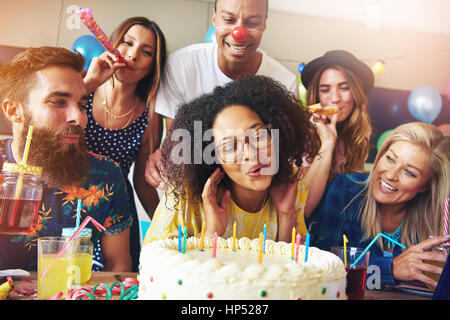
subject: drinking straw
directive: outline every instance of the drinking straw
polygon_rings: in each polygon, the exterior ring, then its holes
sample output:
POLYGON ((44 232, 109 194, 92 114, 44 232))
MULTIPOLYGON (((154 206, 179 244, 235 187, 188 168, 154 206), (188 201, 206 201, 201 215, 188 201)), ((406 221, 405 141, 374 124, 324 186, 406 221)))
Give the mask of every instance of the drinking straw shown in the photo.
POLYGON ((347 266, 347 244, 348 240, 345 234, 343 236, 344 253, 344 264, 346 268, 347 266))
POLYGON ((266 229, 266 224, 264 224, 263 231, 263 247, 262 252, 265 253, 265 247, 266 235, 266 231, 267 227, 266 229))
POLYGON ((203 251, 204 241, 205 225, 205 221, 202 221, 201 237, 200 240, 200 247, 199 251, 203 251))
POLYGON ((445 200, 444 207, 444 220, 443 231, 443 235, 448 235, 448 226, 449 204, 449 200, 448 196, 445 200))
POLYGON ((371 242, 365 249, 359 257, 354 261, 352 265, 350 265, 350 269, 354 268, 354 267, 365 254, 376 241, 380 236, 381 236, 394 243, 403 248, 407 248, 406 247, 395 240, 387 236, 382 233, 379 233, 371 242))
MULTIPOLYGON (((17 201, 20 197, 20 195, 23 183, 23 173, 20 173, 18 179, 16 187, 14 205, 8 225, 10 226, 14 226, 17 214, 19 202, 17 201)), ((31 142, 34 126, 30 125, 28 129, 28 132, 24 151, 21 164, 26 166, 27 162, 27 159, 31 142)))
POLYGON ((293 227, 292 232, 291 250, 291 260, 294 260, 295 240, 296 242, 296 229, 297 228, 293 227))
POLYGON ((81 212, 82 200, 80 199, 78 199, 77 209, 76 220, 76 224, 75 228, 78 228, 80 224, 81 212))
POLYGON ((181 244, 182 238, 182 228, 180 223, 178 226, 178 252, 181 252, 182 248, 182 242, 181 244))
POLYGON ((182 253, 185 253, 186 251, 186 247, 187 233, 187 229, 185 225, 183 235, 183 242, 182 253))
POLYGON ((105 231, 106 229, 99 223, 96 220, 89 216, 87 216, 85 220, 83 222, 69 239, 65 244, 63 248, 58 252, 53 263, 48 266, 46 270, 45 270, 41 273, 41 277, 44 277, 56 261, 56 259, 59 259, 66 250, 73 240, 74 240, 78 237, 81 232, 89 222, 92 222, 96 228, 100 231, 105 231))
POLYGON ((81 20, 85 25, 103 46, 107 50, 117 56, 117 57, 121 63, 126 63, 125 59, 121 55, 118 50, 114 47, 112 42, 99 26, 93 17, 91 8, 80 8, 77 12, 81 20))
POLYGON ((236 222, 234 222, 233 227, 233 237, 232 246, 232 250, 235 251, 236 235, 236 222))
POLYGON ((263 234, 264 233, 260 232, 259 237, 260 244, 259 251, 258 263, 260 264, 262 263, 263 249, 263 242, 264 244, 263 234))
POLYGON ((216 231, 214 234, 213 248, 212 253, 212 258, 215 258, 216 257, 217 243, 218 236, 216 231))
POLYGON ((309 231, 306 235, 305 246, 306 246, 305 251, 305 260, 304 262, 306 263, 308 259, 308 254, 310 243, 310 236, 309 231))
POLYGON ((301 236, 302 235, 298 234, 297 233, 296 240, 295 262, 298 263, 298 257, 299 249, 301 241, 301 236))

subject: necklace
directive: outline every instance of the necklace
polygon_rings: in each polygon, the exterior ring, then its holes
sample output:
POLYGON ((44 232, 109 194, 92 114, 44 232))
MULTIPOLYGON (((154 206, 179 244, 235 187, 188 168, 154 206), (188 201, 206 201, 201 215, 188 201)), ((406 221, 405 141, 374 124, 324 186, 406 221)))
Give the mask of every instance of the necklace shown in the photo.
MULTIPOLYGON (((395 232, 391 233, 389 233, 383 232, 383 234, 398 242, 400 242, 401 234, 401 232, 403 225, 404 222, 403 219, 400 225, 395 232)), ((390 241, 384 238, 383 237, 383 242, 386 247, 386 244, 389 251, 395 247, 395 243, 393 243, 390 241)))
MULTIPOLYGON (((251 240, 255 238, 255 234, 258 229, 259 225, 260 225, 261 217, 263 214, 263 212, 262 212, 265 206, 268 194, 268 189, 265 194, 262 207, 259 211, 258 213, 259 215, 257 222, 254 227, 252 236, 251 240)), ((243 225, 235 212, 234 213, 233 212, 234 218, 238 225, 244 226, 243 225)))
MULTIPOLYGON (((104 86, 104 97, 103 104, 105 112, 106 113, 112 118, 115 119, 119 119, 123 118, 127 116, 131 113, 134 112, 135 106, 132 109, 125 113, 121 115, 117 115, 113 114, 111 110, 109 109, 107 101, 107 97, 106 86, 104 86)), ((135 99, 135 105, 137 100, 137 95, 135 99)))
POLYGON ((135 100, 133 108, 129 111, 122 115, 118 116, 112 113, 108 106, 107 102, 107 98, 106 85, 104 88, 104 97, 103 104, 105 112, 104 114, 105 128, 108 128, 107 121, 107 114, 112 118, 117 120, 126 117, 126 116, 131 114, 127 122, 121 129, 123 129, 127 127, 131 122, 134 116, 136 107, 137 99, 137 95, 135 95, 135 100))

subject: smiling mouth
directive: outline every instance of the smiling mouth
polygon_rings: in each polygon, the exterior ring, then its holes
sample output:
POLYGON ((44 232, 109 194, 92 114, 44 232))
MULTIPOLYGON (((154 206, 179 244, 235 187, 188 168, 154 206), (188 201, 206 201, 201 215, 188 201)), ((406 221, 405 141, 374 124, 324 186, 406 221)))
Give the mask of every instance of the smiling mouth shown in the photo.
POLYGON ((251 45, 233 45, 228 42, 225 42, 226 45, 234 51, 239 52, 243 52, 247 50, 250 46, 251 45))
POLYGON ((389 192, 396 192, 398 189, 390 185, 382 179, 380 177, 380 188, 381 186, 382 190, 385 190, 389 192))

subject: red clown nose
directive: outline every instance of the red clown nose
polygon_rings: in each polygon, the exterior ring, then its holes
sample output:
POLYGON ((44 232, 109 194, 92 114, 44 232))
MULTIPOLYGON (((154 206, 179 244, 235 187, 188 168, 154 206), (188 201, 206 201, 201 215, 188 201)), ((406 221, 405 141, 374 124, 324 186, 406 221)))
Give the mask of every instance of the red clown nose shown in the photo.
POLYGON ((236 26, 232 31, 232 36, 234 40, 239 41, 245 41, 248 37, 248 33, 245 27, 240 26, 236 26))

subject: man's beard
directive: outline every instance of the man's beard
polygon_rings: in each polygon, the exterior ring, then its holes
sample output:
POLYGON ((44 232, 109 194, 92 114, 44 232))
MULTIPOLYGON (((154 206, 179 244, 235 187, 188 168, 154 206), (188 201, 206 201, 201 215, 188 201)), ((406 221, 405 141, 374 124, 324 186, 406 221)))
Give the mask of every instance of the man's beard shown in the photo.
MULTIPOLYGON (((88 149, 84 137, 84 130, 79 126, 72 126, 62 131, 58 131, 46 128, 38 128, 35 126, 33 130, 32 138, 28 155, 27 164, 42 167, 42 172, 41 177, 48 187, 56 187, 61 188, 68 185, 71 185, 76 182, 81 183, 82 180, 87 178, 89 171, 89 158, 88 149), (68 134, 79 134, 80 138, 78 144, 71 144, 62 142, 62 137, 68 134)), ((24 150, 30 122, 27 118, 19 143, 19 150, 24 150)))

